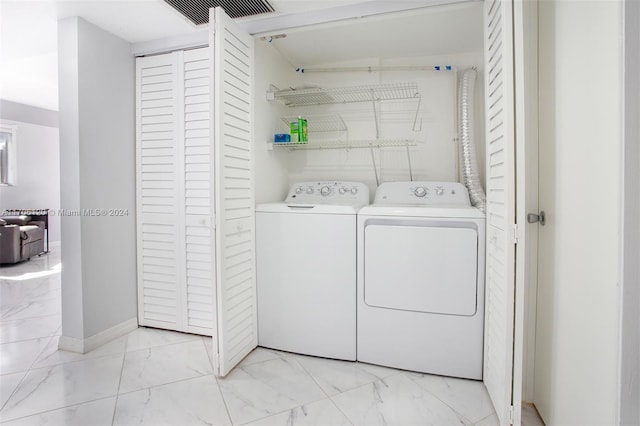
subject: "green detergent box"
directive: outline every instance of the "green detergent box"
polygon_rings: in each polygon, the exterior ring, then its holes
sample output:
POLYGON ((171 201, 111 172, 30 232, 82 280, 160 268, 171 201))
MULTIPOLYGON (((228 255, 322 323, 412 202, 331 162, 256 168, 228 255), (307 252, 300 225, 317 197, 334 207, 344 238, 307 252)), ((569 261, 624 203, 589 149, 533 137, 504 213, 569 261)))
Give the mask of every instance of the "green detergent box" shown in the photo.
POLYGON ((299 143, 300 140, 299 135, 299 125, 298 121, 294 122, 290 122, 290 142, 293 143, 299 143))
POLYGON ((298 120, 290 123, 290 127, 291 141, 293 143, 307 143, 308 139, 307 120, 301 117, 298 117, 298 120))
POLYGON ((307 143, 308 141, 308 137, 307 120, 301 117, 298 117, 298 121, 299 141, 302 143, 307 143))

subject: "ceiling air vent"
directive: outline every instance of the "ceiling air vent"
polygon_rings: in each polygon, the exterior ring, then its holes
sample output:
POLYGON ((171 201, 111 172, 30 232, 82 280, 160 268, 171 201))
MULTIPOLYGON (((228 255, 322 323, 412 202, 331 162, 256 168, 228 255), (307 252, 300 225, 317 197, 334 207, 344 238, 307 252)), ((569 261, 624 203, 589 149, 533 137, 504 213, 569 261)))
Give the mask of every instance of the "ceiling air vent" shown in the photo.
POLYGON ((231 18, 238 18, 252 16, 272 12, 274 11, 273 7, 269 4, 267 0, 244 0, 240 1, 236 0, 164 0, 166 2, 195 24, 198 25, 209 23, 209 8, 221 6, 231 18))

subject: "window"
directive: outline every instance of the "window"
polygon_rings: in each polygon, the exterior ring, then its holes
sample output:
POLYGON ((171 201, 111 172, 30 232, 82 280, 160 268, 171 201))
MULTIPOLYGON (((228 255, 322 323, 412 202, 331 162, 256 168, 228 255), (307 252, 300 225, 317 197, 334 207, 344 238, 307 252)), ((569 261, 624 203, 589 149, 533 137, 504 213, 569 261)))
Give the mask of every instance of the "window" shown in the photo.
POLYGON ((0 185, 16 185, 16 154, 16 126, 0 124, 0 185))

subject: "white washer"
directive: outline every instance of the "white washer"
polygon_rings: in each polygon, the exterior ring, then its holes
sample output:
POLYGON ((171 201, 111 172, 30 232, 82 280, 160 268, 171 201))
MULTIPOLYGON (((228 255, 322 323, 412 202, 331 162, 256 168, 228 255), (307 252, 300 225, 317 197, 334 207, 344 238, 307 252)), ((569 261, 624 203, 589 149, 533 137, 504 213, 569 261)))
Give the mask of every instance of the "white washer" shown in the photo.
POLYGON ((468 193, 462 184, 447 182, 392 182, 380 184, 373 204, 360 210, 358 216, 358 318, 357 333, 359 361, 426 373, 482 380, 484 305, 485 216, 481 211, 470 206, 468 193))
POLYGON ((356 238, 357 212, 360 207, 369 203, 369 190, 365 184, 352 182, 301 182, 293 185, 285 201, 280 203, 261 204, 256 207, 257 281, 258 303, 258 345, 265 347, 304 354, 346 360, 356 360, 356 238))

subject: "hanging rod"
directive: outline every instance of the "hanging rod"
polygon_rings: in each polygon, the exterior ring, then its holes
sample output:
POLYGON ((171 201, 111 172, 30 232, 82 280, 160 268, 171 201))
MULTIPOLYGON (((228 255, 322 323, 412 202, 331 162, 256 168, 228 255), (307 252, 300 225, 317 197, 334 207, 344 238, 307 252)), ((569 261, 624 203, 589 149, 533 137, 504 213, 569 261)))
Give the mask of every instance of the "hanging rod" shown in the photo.
POLYGON ((301 73, 328 72, 369 72, 392 71, 457 71, 457 67, 450 65, 436 65, 432 66, 376 66, 354 67, 341 67, 319 68, 301 68, 303 67, 296 68, 296 72, 301 73))

